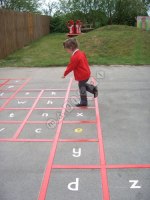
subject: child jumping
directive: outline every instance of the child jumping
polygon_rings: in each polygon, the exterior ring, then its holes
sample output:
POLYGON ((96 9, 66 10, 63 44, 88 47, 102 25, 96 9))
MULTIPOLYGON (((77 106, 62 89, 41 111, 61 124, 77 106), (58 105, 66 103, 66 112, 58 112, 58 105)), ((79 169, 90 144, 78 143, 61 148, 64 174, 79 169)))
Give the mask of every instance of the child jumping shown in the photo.
POLYGON ((74 38, 69 38, 71 39, 67 39, 63 44, 64 47, 69 54, 71 54, 70 62, 67 67, 62 78, 65 78, 72 70, 74 73, 74 77, 77 82, 78 80, 78 84, 80 93, 80 103, 79 103, 76 105, 77 107, 88 106, 87 95, 87 91, 93 94, 95 99, 98 95, 98 90, 96 86, 87 83, 88 79, 89 80, 91 73, 87 58, 86 57, 85 53, 79 50, 78 47, 78 43, 76 39, 74 38))

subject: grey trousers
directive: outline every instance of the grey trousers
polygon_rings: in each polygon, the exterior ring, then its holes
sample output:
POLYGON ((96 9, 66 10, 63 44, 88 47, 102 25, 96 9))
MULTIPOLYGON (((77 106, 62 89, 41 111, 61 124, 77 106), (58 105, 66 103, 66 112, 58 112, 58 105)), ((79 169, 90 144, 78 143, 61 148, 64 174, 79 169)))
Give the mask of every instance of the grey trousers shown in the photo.
POLYGON ((80 95, 80 99, 81 99, 80 103, 83 104, 87 104, 87 91, 93 94, 94 94, 94 90, 95 86, 91 84, 88 84, 87 82, 89 79, 81 81, 78 82, 78 83, 80 95))

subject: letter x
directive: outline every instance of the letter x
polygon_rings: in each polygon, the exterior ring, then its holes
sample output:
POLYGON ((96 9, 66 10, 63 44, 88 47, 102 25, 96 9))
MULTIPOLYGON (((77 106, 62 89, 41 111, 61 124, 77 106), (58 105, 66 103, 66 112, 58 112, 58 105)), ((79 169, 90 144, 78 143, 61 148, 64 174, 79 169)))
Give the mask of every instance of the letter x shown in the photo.
POLYGON ((77 117, 82 116, 83 116, 83 113, 77 113, 77 117))

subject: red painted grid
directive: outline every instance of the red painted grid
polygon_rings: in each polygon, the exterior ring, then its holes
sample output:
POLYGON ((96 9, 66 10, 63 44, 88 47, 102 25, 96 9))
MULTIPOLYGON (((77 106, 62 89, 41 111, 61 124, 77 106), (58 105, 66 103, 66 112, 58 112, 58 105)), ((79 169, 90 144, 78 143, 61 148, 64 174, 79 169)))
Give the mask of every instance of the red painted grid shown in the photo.
MULTIPOLYGON (((70 121, 63 121, 66 109, 67 104, 67 100, 72 97, 69 97, 69 91, 75 91, 75 89, 71 89, 72 79, 70 82, 68 87, 67 92, 65 97, 42 97, 43 91, 67 91, 64 89, 35 89, 23 90, 23 87, 28 83, 30 79, 26 80, 27 79, 21 79, 26 81, 16 90, 11 90, 15 93, 8 98, 0 98, 2 99, 6 99, 6 101, 2 107, 3 110, 30 110, 23 121, 0 121, 0 124, 21 124, 13 137, 13 138, 0 139, 0 142, 52 142, 53 146, 51 151, 50 149, 50 154, 44 175, 40 191, 38 200, 43 200, 46 198, 46 194, 49 182, 52 169, 99 169, 101 174, 102 182, 103 196, 103 200, 110 200, 108 181, 107 176, 107 169, 137 169, 135 168, 141 169, 150 168, 150 164, 129 164, 107 165, 106 163, 104 146, 101 125, 98 101, 97 97, 95 100, 95 106, 86 108, 87 109, 96 109, 96 120, 70 121), (61 108, 48 108, 51 109, 58 109, 62 110, 62 116, 63 116, 62 120, 56 122, 58 126, 54 140, 46 139, 19 139, 18 137, 25 124, 45 124, 45 121, 27 121, 33 111, 37 109, 49 109, 47 108, 36 108, 37 102, 43 98, 53 98, 64 99, 64 106, 61 108), (79 166, 73 165, 53 165, 53 162, 55 155, 58 142, 96 142, 99 144, 100 160, 100 165, 77 165, 79 166), (98 139, 59 139, 61 128, 63 123, 66 124, 96 124, 97 127, 98 139), (32 107, 28 108, 5 108, 8 103, 12 100, 16 98, 16 95, 21 91, 36 91, 40 94, 36 97, 18 97, 18 99, 22 98, 35 99, 34 103, 33 103, 32 107)), ((5 79, 4 85, 7 85, 8 80, 16 80, 14 79, 5 79)), ((74 109, 81 109, 79 108, 73 108, 74 109)))
POLYGON ((72 82, 72 80, 71 78, 66 94, 65 101, 63 109, 61 114, 62 118, 59 123, 57 128, 56 135, 54 139, 52 149, 50 150, 50 154, 46 168, 43 179, 39 195, 38 200, 44 200, 46 198, 46 194, 49 182, 52 169, 53 162, 55 155, 57 146, 59 139, 62 126, 65 113, 67 105, 67 101, 68 99, 71 86, 72 82))
POLYGON ((16 90, 14 92, 5 102, 0 108, 0 110, 5 108, 6 106, 16 95, 18 93, 24 88, 22 87, 25 87, 30 80, 31 79, 27 79, 22 85, 21 83, 21 86, 16 90))
POLYGON ((10 79, 6 79, 5 81, 3 80, 5 82, 0 83, 0 87, 4 86, 5 85, 9 82, 10 79))

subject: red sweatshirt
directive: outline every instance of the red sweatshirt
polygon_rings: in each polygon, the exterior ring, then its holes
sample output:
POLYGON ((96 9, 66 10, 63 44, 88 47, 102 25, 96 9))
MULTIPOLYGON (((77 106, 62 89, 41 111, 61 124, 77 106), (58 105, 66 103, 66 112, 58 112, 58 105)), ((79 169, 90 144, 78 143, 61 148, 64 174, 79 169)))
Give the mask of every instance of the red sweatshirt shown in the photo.
POLYGON ((65 69, 64 76, 65 76, 71 72, 72 70, 74 73, 75 80, 80 81, 85 80, 89 78, 91 73, 90 70, 90 69, 85 53, 79 50, 77 50, 71 57, 69 65, 68 64, 66 71, 65 69))

